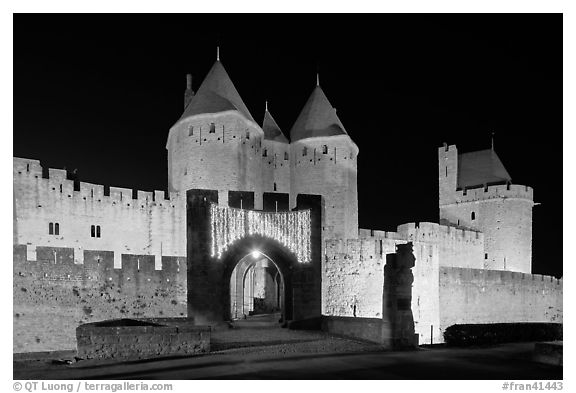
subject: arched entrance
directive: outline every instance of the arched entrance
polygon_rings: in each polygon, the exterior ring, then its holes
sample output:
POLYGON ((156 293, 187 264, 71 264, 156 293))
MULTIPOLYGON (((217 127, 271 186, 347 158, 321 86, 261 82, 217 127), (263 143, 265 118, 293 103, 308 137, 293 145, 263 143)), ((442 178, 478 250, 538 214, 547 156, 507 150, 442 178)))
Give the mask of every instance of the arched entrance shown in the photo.
POLYGON ((249 254, 243 257, 236 265, 232 271, 230 281, 230 303, 231 307, 230 311, 232 320, 238 320, 245 319, 250 316, 259 315, 267 315, 274 316, 278 315, 278 320, 281 320, 284 296, 284 280, 280 271, 276 263, 267 256, 258 250, 254 250, 249 254))
POLYGON ((302 268, 294 256, 280 244, 273 240, 255 235, 240 240, 226 251, 221 260, 225 267, 224 274, 224 280, 230 284, 224 287, 224 298, 228 300, 225 307, 228 312, 224 314, 224 320, 231 321, 255 314, 269 312, 279 312, 281 321, 292 320, 293 316, 293 274, 302 268))
MULTIPOLYGON (((214 205, 218 203, 218 190, 187 190, 187 294, 188 316, 194 318, 196 324, 214 326, 237 317, 233 304, 233 291, 231 291, 231 281, 234 270, 242 259, 256 250, 267 256, 266 260, 272 261, 279 274, 272 277, 280 282, 278 296, 283 321, 290 322, 319 319, 321 312, 321 197, 316 195, 297 195, 297 207, 289 212, 309 211, 310 241, 310 253, 305 260, 299 260, 297 255, 271 236, 254 234, 246 228, 235 226, 243 233, 227 244, 226 248, 215 254, 212 240, 218 238, 214 233, 215 228, 212 224, 214 205)), ((287 194, 264 194, 264 206, 277 206, 274 200, 280 196, 288 198, 287 194)), ((245 203, 242 210, 248 212, 254 216, 262 213, 247 208, 245 203)), ((236 192, 230 191, 228 201, 230 205, 236 192)), ((239 192, 244 200, 253 193, 239 192)), ((275 210, 265 210, 268 213, 283 213, 275 210)), ((240 205, 232 207, 238 209, 240 205)))

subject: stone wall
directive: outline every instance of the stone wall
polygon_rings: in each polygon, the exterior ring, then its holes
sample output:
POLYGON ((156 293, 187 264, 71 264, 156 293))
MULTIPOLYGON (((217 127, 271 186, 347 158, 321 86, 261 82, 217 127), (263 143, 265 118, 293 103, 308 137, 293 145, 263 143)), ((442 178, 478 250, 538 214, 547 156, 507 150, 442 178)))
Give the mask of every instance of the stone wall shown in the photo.
MULTIPOLYGON (((253 285, 254 291, 253 295, 254 301, 254 313, 270 313, 278 310, 277 290, 277 286, 273 276, 277 272, 276 268, 263 266, 260 263, 253 266, 254 281, 253 285)), ((263 261, 264 265, 267 261, 263 261)))
POLYGON ((262 188, 263 192, 273 192, 290 193, 290 145, 286 143, 268 140, 263 141, 264 150, 262 153, 262 188))
MULTIPOLYGON (((475 265, 463 257, 459 259, 444 259, 451 249, 445 245, 462 244, 462 253, 468 252, 479 265, 477 254, 482 242, 481 235, 476 239, 476 233, 422 222, 418 228, 414 223, 399 227, 399 232, 360 231, 360 239, 327 241, 326 252, 323 267, 323 315, 330 317, 382 318, 383 313, 384 267, 387 255, 395 253, 397 245, 413 240, 413 253, 415 257, 414 278, 411 307, 420 344, 443 342, 443 331, 452 324, 506 322, 562 322, 562 281, 551 277, 513 272, 445 266, 445 262, 475 265)), ((345 321, 347 327, 351 322, 345 321)))
POLYGON ((79 182, 75 185, 73 180, 68 180, 66 170, 47 169, 48 178, 43 177, 43 169, 37 160, 14 158, 13 174, 15 215, 14 220, 14 244, 22 244, 31 246, 28 260, 34 260, 34 246, 70 248, 75 250, 75 263, 83 263, 84 250, 105 250, 112 251, 116 258, 113 263, 120 268, 122 254, 149 255, 154 257, 157 269, 161 268, 162 257, 184 257, 186 248, 185 225, 185 200, 180 194, 172 193, 165 195, 164 191, 146 192, 110 186, 109 191, 102 185, 79 182), (50 223, 58 225, 58 234, 49 234, 50 223), (96 227, 100 228, 100 237, 97 236, 96 227))
POLYGON ((503 270, 531 273, 532 243, 532 213, 533 201, 526 199, 503 198, 490 198, 458 203, 440 207, 440 216, 442 221, 460 225, 469 228, 480 231, 484 234, 484 267, 488 269, 503 270))
POLYGON ((78 344, 78 357, 82 359, 120 359, 131 360, 151 358, 156 358, 162 356, 189 356, 193 354, 202 354, 210 351, 210 326, 200 327, 185 323, 167 325, 153 321, 125 319, 93 323, 83 324, 76 329, 76 336, 78 344))
POLYGON ((439 259, 440 266, 464 267, 475 268, 484 268, 484 234, 478 231, 466 230, 449 226, 441 225, 436 223, 422 222, 420 223, 409 223, 398 226, 397 232, 400 237, 408 241, 416 241, 426 243, 430 243, 438 245, 439 259))
POLYGON ((108 319, 132 317, 186 317, 186 279, 185 258, 163 257, 161 270, 155 270, 154 256, 121 254, 121 269, 114 266, 115 255, 109 251, 83 250, 83 264, 74 263, 76 250, 70 248, 48 247, 37 247, 35 261, 26 260, 26 245, 15 245, 14 250, 13 281, 13 352, 27 352, 72 349, 76 349, 75 330, 80 324, 108 319))
POLYGON ((563 280, 548 276, 526 274, 515 272, 447 267, 440 267, 440 319, 442 331, 453 324, 497 323, 520 322, 550 322, 563 323, 563 280))
POLYGON ((227 205, 228 191, 248 191, 254 193, 254 208, 260 211, 263 207, 263 193, 269 191, 290 194, 290 208, 295 207, 297 194, 314 194, 323 196, 323 220, 322 225, 324 238, 357 238, 358 219, 357 174, 357 162, 358 148, 347 135, 339 136, 309 138, 290 144, 264 140, 262 129, 233 110, 216 114, 198 115, 177 123, 171 129, 167 144, 169 175, 169 190, 183 192, 189 189, 214 189, 218 191, 219 204, 227 205), (209 131, 214 123, 214 133, 209 131), (308 154, 303 155, 304 146, 308 154))
MULTIPOLYGON (((326 245, 326 252, 323 265, 323 315, 350 317, 368 317, 377 318, 382 316, 383 267, 385 263, 385 252, 381 252, 378 241, 362 239, 351 239, 347 240, 327 240, 326 245)), ((394 243, 386 244, 392 252, 394 243)))
POLYGON ((246 119, 236 111, 227 111, 217 114, 206 114, 194 116, 176 124, 171 128, 167 144, 169 169, 169 189, 173 191, 184 192, 190 189, 214 189, 219 191, 219 203, 227 205, 227 192, 231 190, 238 191, 250 191, 255 193, 255 209, 262 209, 262 191, 263 143, 264 135, 262 129, 256 124, 246 119), (214 133, 210 132, 212 122, 214 126, 214 133))
POLYGON ((321 321, 322 330, 329 332, 332 334, 347 337, 351 337, 362 340, 373 342, 380 344, 384 344, 385 340, 383 336, 383 322, 382 318, 370 318, 327 316, 322 316, 321 321))
MULTIPOLYGON (((322 298, 323 304, 323 315, 330 316, 368 318, 383 318, 384 266, 386 262, 386 255, 396 253, 396 246, 407 242, 401 239, 395 239, 396 234, 392 234, 388 237, 367 239, 329 240, 326 244, 326 253, 323 266, 322 298)), ((414 279, 411 306, 415 324, 415 331, 419 336, 420 344, 430 342, 432 329, 434 343, 441 339, 439 319, 438 288, 439 254, 437 245, 423 242, 413 242, 413 252, 416 259, 413 271, 414 279)))
POLYGON ((291 207, 295 206, 296 194, 313 194, 322 195, 323 212, 322 217, 323 239, 354 238, 358 237, 358 207, 357 184, 357 164, 358 148, 346 134, 337 136, 306 138, 295 142, 290 145, 291 153, 291 207))
POLYGON ((438 148, 439 176, 439 202, 440 222, 451 225, 479 231, 484 234, 484 260, 483 267, 487 269, 505 270, 531 273, 532 251, 532 209, 534 205, 533 188, 523 185, 508 184, 500 185, 488 185, 470 189, 457 189, 458 167, 458 151, 455 145, 438 148))

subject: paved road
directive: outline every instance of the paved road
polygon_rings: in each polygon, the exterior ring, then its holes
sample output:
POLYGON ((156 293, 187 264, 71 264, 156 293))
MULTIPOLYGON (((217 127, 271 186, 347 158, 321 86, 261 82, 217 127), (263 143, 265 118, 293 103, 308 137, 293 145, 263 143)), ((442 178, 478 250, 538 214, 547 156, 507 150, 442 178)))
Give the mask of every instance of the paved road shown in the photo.
POLYGON ((284 329, 263 328, 218 332, 213 333, 213 346, 216 351, 209 355, 120 362, 82 361, 72 365, 54 364, 50 361, 14 361, 14 379, 162 379, 167 380, 190 379, 506 379, 510 380, 523 379, 562 379, 562 368, 535 363, 530 359, 534 343, 507 344, 486 348, 439 348, 400 352, 384 351, 375 345, 334 337, 321 332, 292 331, 284 329))

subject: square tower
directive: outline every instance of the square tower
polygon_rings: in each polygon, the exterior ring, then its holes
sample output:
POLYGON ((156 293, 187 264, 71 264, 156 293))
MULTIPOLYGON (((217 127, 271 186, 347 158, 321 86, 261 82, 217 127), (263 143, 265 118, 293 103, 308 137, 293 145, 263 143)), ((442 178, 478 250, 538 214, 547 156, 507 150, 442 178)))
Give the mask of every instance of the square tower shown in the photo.
POLYGON ((484 268, 489 269, 514 271, 531 273, 533 189, 527 186, 513 185, 510 176, 495 151, 491 149, 459 154, 455 145, 445 145, 438 150, 439 168, 439 209, 440 223, 483 232, 485 237, 484 268))

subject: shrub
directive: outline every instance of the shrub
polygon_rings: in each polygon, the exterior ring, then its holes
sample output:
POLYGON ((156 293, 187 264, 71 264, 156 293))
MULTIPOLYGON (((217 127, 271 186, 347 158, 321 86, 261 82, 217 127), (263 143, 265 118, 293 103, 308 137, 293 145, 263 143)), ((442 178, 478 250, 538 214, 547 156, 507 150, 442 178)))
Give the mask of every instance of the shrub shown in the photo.
POLYGON ((444 339, 447 345, 454 346, 485 345, 514 342, 545 341, 562 340, 562 324, 554 323, 498 323, 494 324, 465 324, 453 325, 447 328, 444 333, 444 339))

